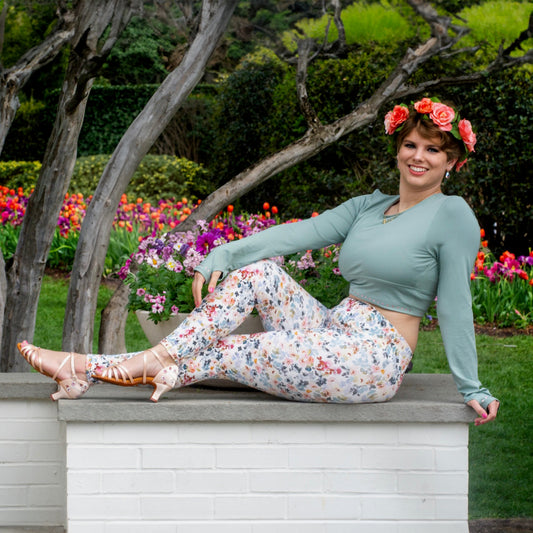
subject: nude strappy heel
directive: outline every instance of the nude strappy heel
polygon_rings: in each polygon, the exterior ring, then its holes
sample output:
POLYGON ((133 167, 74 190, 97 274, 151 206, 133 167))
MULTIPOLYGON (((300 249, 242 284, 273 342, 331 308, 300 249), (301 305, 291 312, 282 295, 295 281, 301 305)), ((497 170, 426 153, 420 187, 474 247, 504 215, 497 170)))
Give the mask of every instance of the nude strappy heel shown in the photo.
POLYGON ((175 387, 178 380, 178 366, 174 364, 165 366, 156 352, 150 349, 150 351, 163 368, 153 377, 146 375, 147 361, 147 356, 146 351, 143 355, 143 373, 142 377, 133 377, 127 369, 121 364, 113 365, 103 370, 102 373, 93 373, 92 377, 105 382, 121 386, 134 386, 144 384, 150 384, 154 387, 154 391, 149 399, 154 402, 158 401, 162 394, 175 387))
POLYGON ((58 391, 50 395, 52 400, 56 401, 63 398, 74 399, 81 397, 89 388, 89 383, 79 378, 76 374, 74 360, 74 355, 72 352, 67 355, 60 364, 55 373, 51 375, 47 372, 43 370, 43 358, 39 347, 36 347, 28 343, 24 344, 25 340, 23 343, 18 343, 17 348, 26 361, 36 370, 42 374, 55 380, 58 384, 58 391), (71 376, 60 381, 56 380, 61 369, 70 361, 71 376))

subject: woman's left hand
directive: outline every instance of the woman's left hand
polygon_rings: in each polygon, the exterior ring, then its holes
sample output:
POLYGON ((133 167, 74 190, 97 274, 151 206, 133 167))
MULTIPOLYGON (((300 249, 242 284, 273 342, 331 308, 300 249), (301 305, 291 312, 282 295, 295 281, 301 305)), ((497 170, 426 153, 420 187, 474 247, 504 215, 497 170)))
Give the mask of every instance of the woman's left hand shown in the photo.
POLYGON ((498 412, 499 406, 499 401, 495 400, 488 405, 487 410, 483 409, 483 408, 477 400, 472 400, 466 403, 480 416, 480 418, 476 418, 474 422, 476 426, 487 423, 493 421, 496 417, 498 412))

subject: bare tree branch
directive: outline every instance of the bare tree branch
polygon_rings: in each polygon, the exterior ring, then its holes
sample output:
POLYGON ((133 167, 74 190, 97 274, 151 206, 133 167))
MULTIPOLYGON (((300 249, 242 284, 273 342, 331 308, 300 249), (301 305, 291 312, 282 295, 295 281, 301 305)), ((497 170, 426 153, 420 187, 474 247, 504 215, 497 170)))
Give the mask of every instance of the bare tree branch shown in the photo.
POLYGON ((338 34, 338 45, 340 50, 344 50, 346 47, 346 35, 344 26, 341 18, 341 14, 342 8, 340 0, 331 0, 331 3, 334 9, 334 14, 333 18, 338 34))
POLYGON ((309 101, 306 84, 307 76, 307 69, 309 61, 309 55, 313 48, 315 43, 312 39, 304 39, 298 41, 298 58, 296 84, 298 97, 300 108, 306 120, 308 127, 314 130, 320 125, 320 121, 315 111, 309 101))

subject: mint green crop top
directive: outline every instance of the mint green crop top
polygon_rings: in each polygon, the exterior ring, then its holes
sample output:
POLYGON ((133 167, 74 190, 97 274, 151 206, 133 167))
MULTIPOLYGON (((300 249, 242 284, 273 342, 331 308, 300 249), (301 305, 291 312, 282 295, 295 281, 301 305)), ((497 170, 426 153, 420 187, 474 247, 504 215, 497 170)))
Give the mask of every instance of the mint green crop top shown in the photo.
POLYGON ((477 357, 471 305, 470 275, 479 246, 479 226, 473 213, 465 201, 460 197, 434 194, 384 224, 384 212, 400 198, 376 191, 372 194, 355 197, 318 216, 295 223, 278 225, 240 240, 215 248, 196 269, 208 280, 214 271, 221 271, 224 277, 228 272, 258 260, 341 243, 339 266, 342 275, 350 284, 350 294, 357 298, 386 309, 422 317, 436 297, 439 323, 449 365, 458 389, 463 395, 465 402, 476 398, 484 408, 495 399, 486 388, 481 387, 477 374, 477 357))

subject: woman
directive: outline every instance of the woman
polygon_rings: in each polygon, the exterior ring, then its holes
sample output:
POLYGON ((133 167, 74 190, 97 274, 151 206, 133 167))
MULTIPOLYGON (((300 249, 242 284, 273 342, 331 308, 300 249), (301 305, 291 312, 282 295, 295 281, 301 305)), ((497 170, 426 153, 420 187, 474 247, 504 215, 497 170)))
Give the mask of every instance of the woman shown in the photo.
POLYGON ((398 196, 390 196, 377 191, 350 200, 320 216, 292 224, 276 226, 255 235, 215 248, 197 269, 192 285, 196 308, 176 330, 155 347, 142 353, 111 356, 70 354, 40 350, 25 342, 19 348, 23 356, 40 372, 53 377, 60 385, 53 398, 78 397, 86 391, 90 381, 100 380, 125 386, 147 383, 154 385, 153 402, 169 389, 218 376, 232 379, 281 397, 301 401, 361 403, 385 401, 395 396, 416 346, 421 318, 437 296, 439 321, 449 364, 459 391, 478 415, 476 425, 495 420, 500 403, 479 383, 469 283, 479 241, 479 227, 469 206, 459 197, 442 195, 442 180, 463 165, 477 141, 468 121, 459 119, 452 107, 425 97, 411 107, 397 106, 385 116, 386 133, 394 137, 400 179, 398 196), (330 311, 308 294, 275 263, 263 259, 336 243, 343 243, 339 258, 340 271, 350 283, 350 296, 330 311), (256 307, 267 332, 250 335, 227 335, 256 307), (208 282, 208 296, 202 301, 202 286, 208 282))

